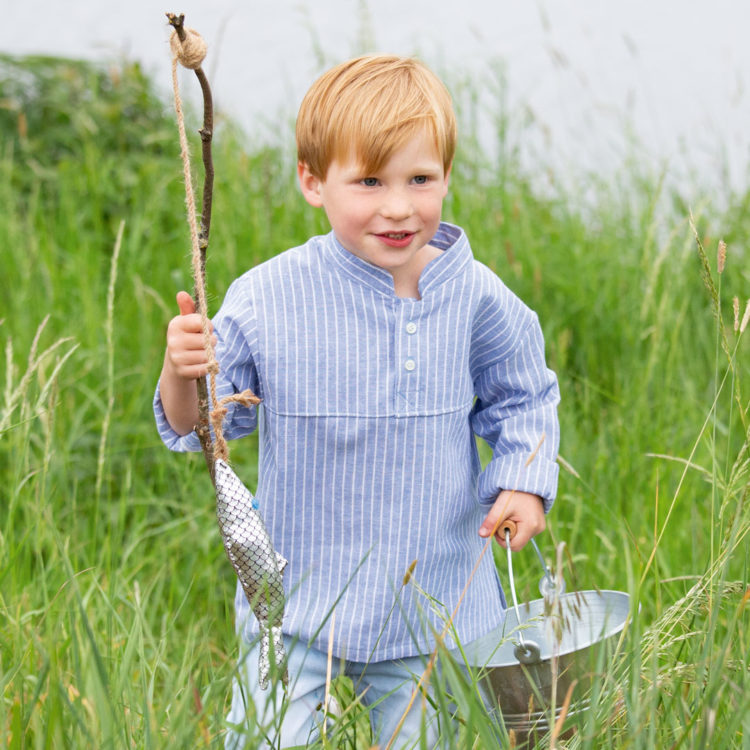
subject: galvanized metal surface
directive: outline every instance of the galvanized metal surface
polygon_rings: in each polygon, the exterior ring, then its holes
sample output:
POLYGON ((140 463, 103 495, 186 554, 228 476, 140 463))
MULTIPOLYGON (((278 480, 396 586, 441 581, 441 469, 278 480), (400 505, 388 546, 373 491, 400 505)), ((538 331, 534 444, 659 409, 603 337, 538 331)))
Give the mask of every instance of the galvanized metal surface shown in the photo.
POLYGON ((519 746, 533 746, 534 738, 545 732, 559 718, 568 690, 572 690, 566 716, 570 718, 589 709, 590 688, 609 666, 614 649, 630 615, 630 596, 620 591, 596 590, 564 593, 564 581, 553 579, 535 545, 544 569, 541 587, 545 598, 518 605, 509 542, 515 529, 512 523, 506 533, 510 584, 513 606, 507 610, 503 625, 484 636, 464 646, 462 660, 478 674, 489 705, 499 707, 506 730, 514 730, 519 746))
MULTIPOLYGON (((608 656, 602 649, 611 651, 616 644, 614 637, 622 631, 630 614, 629 595, 616 591, 585 591, 564 594, 554 603, 541 599, 519 605, 520 623, 513 608, 507 611, 504 625, 464 647, 468 665, 482 668, 484 686, 499 705, 506 725, 529 725, 545 715, 551 703, 553 680, 556 685, 556 707, 561 705, 572 682, 577 680, 575 694, 585 696, 599 667, 609 665, 608 656), (537 663, 521 664, 516 654, 521 632, 526 643, 533 641, 540 649, 537 663), (553 657, 558 658, 554 673, 553 657)), ((574 710, 582 711, 585 701, 576 703, 574 710)))

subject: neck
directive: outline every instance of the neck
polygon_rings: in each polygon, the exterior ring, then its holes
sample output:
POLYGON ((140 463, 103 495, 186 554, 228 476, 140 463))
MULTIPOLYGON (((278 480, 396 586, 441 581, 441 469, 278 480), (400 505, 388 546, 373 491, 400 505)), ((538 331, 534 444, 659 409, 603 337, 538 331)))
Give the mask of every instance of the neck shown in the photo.
POLYGON ((392 273, 394 284, 394 290, 396 295, 401 298, 405 298, 422 299, 419 290, 419 281, 423 270, 431 261, 441 255, 442 251, 436 247, 427 244, 417 256, 419 260, 411 267, 399 270, 398 272, 392 273))

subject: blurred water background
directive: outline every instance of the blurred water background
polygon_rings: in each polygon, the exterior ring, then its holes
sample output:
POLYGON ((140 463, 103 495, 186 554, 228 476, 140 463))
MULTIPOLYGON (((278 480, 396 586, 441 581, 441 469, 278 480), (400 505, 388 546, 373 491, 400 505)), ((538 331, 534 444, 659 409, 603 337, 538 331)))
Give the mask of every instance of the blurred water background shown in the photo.
MULTIPOLYGON (((38 53, 104 60, 137 59, 167 93, 170 79, 168 37, 164 11, 185 12, 187 24, 198 29, 210 45, 206 67, 213 85, 218 110, 237 120, 253 140, 286 137, 303 92, 324 68, 354 54, 371 51, 417 54, 444 76, 454 91, 467 81, 477 93, 477 129, 487 151, 497 148, 498 110, 512 122, 525 165, 564 176, 576 176, 592 170, 606 174, 635 159, 642 170, 661 172, 688 197, 694 188, 721 194, 748 188, 750 101, 746 83, 750 65, 750 4, 742 0, 535 0, 463 0, 459 3, 430 0, 337 0, 250 2, 237 0, 187 1, 178 6, 146 0, 112 3, 99 0, 28 1, 3 0, 0 27, 0 52, 16 54, 38 53)), ((186 85, 186 95, 197 101, 197 86, 186 85)))

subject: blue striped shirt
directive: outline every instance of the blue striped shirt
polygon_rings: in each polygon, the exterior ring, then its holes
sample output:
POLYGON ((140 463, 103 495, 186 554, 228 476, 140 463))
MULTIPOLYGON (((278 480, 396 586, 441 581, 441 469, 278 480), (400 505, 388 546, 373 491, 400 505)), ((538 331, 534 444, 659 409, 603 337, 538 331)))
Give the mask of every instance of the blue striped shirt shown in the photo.
MULTIPOLYGON (((259 478, 256 494, 276 550, 289 561, 284 577, 288 600, 282 629, 323 650, 328 649, 330 611, 336 610, 333 654, 356 661, 393 659, 431 651, 432 635, 454 609, 484 545, 477 530, 500 489, 518 489, 543 496, 548 511, 557 488, 557 378, 545 365, 543 340, 537 318, 488 268, 474 260, 467 238, 460 228, 443 223, 431 244, 444 251, 421 272, 418 300, 396 297, 391 274, 345 251, 332 234, 313 238, 245 273, 233 283, 214 322, 220 366, 219 395, 250 388, 264 400, 260 408, 232 407, 224 425, 227 438, 239 438, 259 428, 259 478), (475 434, 489 442, 494 455, 484 470, 479 463, 475 434), (401 586, 411 561, 417 560, 411 585, 401 586), (544 434, 545 438, 533 462, 526 464, 544 434)), ((455 625, 462 643, 476 638, 501 624, 505 602, 491 555, 485 555, 456 616, 455 625)), ((155 411, 160 435, 172 450, 199 450, 196 434, 179 437, 166 421, 157 388, 155 411)), ((240 588, 235 600, 239 625, 250 639, 258 629, 240 588)))

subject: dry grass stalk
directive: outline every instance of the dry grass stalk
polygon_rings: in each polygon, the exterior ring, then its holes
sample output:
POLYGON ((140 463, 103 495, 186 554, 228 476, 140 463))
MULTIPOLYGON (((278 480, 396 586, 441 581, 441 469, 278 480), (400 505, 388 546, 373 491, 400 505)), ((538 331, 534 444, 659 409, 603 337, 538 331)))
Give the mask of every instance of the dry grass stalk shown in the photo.
MULTIPOLYGON (((505 511, 516 491, 512 490, 507 498, 505 507, 481 551, 461 593, 454 609, 443 629, 436 638, 436 644, 426 668, 413 691, 411 698, 397 725, 393 735, 386 746, 386 750, 390 750, 401 729, 417 695, 424 692, 429 684, 431 676, 439 652, 460 608, 472 580, 477 571, 482 560, 505 519, 505 511)), ((543 433, 537 445, 526 461, 525 466, 529 466, 533 462, 546 438, 546 433, 543 433)), ((403 584, 406 585, 406 576, 403 584)))
POLYGON ((574 689, 577 683, 577 680, 573 680, 568 689, 561 708, 560 713, 555 723, 550 736, 550 750, 554 750, 556 746, 557 740, 561 732, 570 707, 572 697, 574 689))
POLYGON ((114 305, 118 263, 126 221, 121 220, 117 232, 110 264, 110 274, 107 295, 107 311, 105 321, 105 328, 107 359, 107 395, 106 408, 102 425, 98 453, 95 491, 96 497, 100 496, 103 481, 106 458, 106 449, 111 418, 115 403, 114 382, 114 305))
POLYGON ((739 330, 740 323, 739 318, 739 299, 736 295, 733 299, 733 305, 734 327, 733 329, 736 334, 739 330))
POLYGON ((56 356, 55 363, 51 373, 47 373, 44 369, 45 363, 52 358, 53 354, 64 345, 72 341, 72 337, 60 338, 43 352, 38 352, 41 337, 49 318, 48 314, 39 325, 31 344, 27 360, 26 370, 16 383, 15 379, 14 354, 12 339, 8 337, 5 348, 6 376, 2 407, 0 411, 0 434, 12 427, 14 418, 19 422, 40 414, 45 410, 48 397, 58 375, 64 364, 72 355, 79 345, 75 343, 63 353, 56 356), (40 390, 33 405, 29 399, 29 394, 35 374, 39 383, 40 390), (13 417, 18 409, 19 413, 18 417, 13 417))

